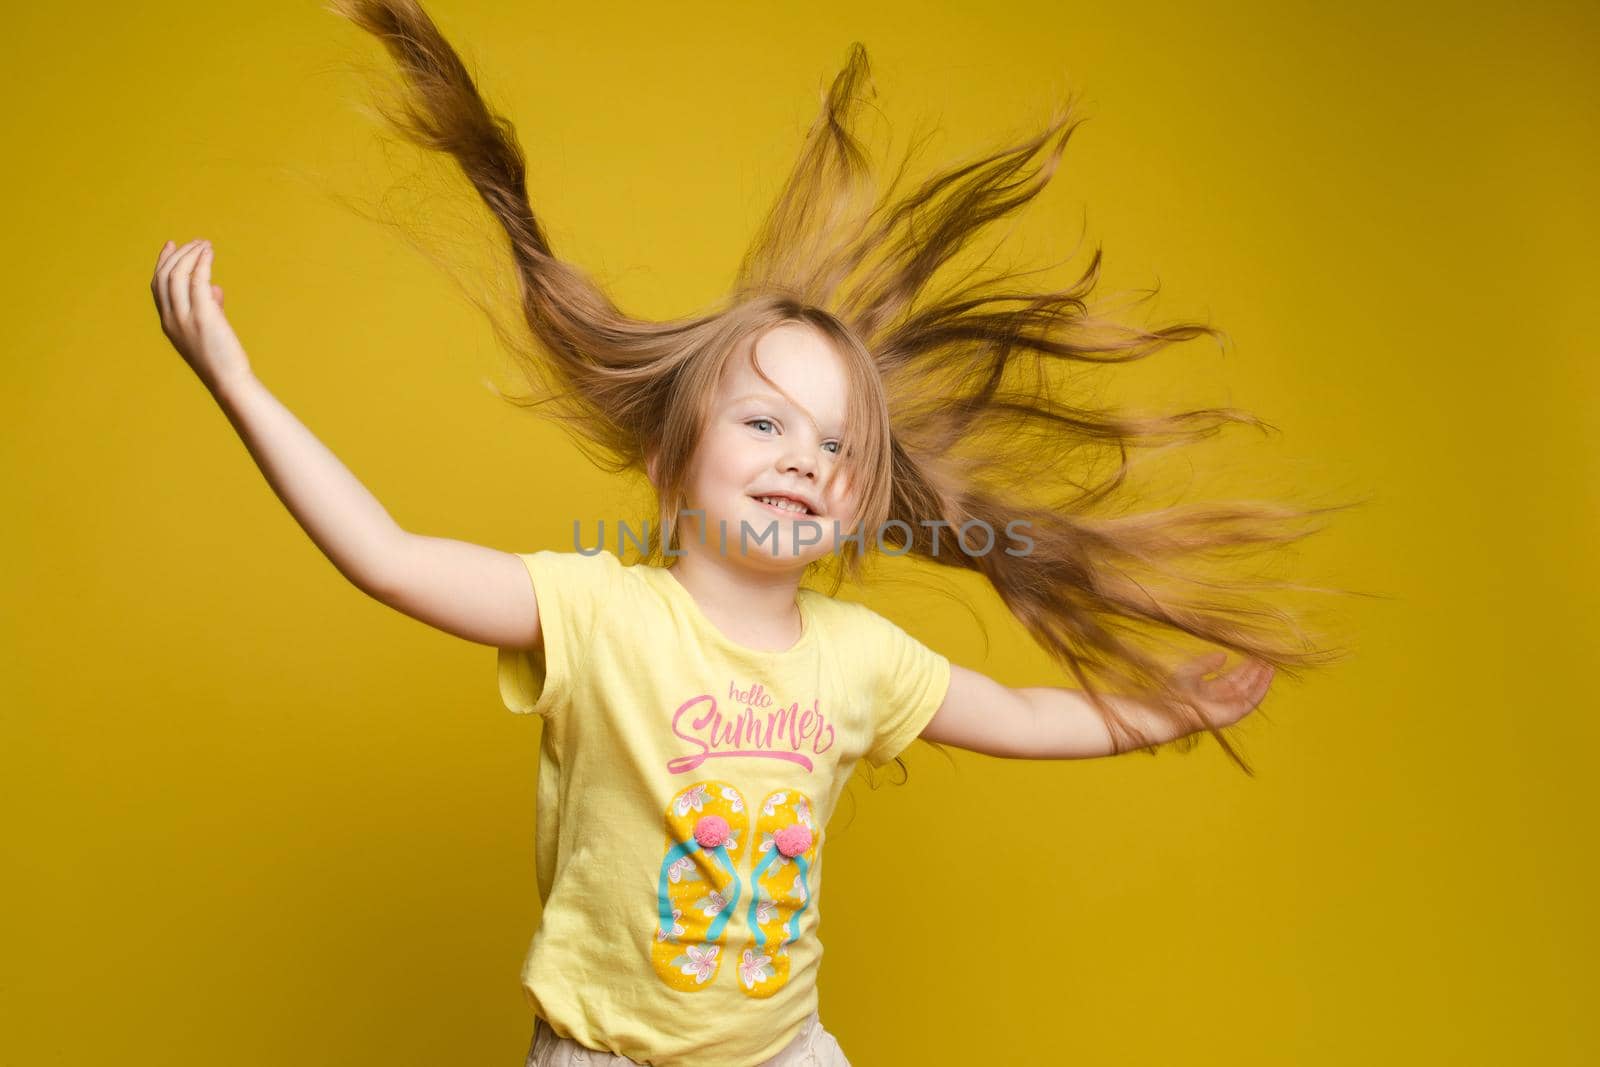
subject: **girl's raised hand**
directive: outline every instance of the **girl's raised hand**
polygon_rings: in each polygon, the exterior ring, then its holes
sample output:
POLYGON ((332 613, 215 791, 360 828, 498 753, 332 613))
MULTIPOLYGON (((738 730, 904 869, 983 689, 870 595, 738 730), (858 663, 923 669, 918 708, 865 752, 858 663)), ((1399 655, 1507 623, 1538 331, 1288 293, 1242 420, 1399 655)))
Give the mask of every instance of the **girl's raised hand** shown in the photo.
POLYGON ((164 333, 209 390, 249 368, 247 356, 223 313, 223 289, 209 281, 213 255, 209 240, 195 239, 177 249, 170 240, 161 247, 151 286, 164 333))
POLYGON ((1218 651, 1188 661, 1171 672, 1175 686, 1201 704, 1208 718, 1217 726, 1229 725, 1241 719, 1259 705, 1265 697, 1275 674, 1275 668, 1260 660, 1247 660, 1227 673, 1212 679, 1204 679, 1203 675, 1220 667, 1226 659, 1226 653, 1218 651))

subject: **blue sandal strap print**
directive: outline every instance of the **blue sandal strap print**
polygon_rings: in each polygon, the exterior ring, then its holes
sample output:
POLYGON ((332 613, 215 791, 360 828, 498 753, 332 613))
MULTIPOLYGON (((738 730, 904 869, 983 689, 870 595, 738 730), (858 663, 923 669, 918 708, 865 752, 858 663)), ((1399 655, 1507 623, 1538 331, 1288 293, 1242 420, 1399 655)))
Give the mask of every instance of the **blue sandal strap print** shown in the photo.
MULTIPOLYGON (((692 837, 689 841, 676 844, 667 854, 660 869, 658 896, 658 912, 662 930, 670 931, 674 928, 673 909, 669 889, 669 875, 671 867, 680 859, 702 850, 698 840, 692 837)), ((714 941, 719 938, 725 925, 734 912, 741 894, 741 882, 734 864, 728 855, 725 845, 720 844, 708 850, 733 877, 729 899, 707 931, 706 940, 714 941)))
POLYGON ((688 785, 674 795, 666 810, 663 827, 667 836, 656 889, 655 913, 649 935, 649 956, 657 977, 676 991, 693 992, 711 987, 726 957, 722 943, 742 901, 743 881, 736 858, 747 848, 751 818, 740 791, 725 781, 709 780, 688 785))
MULTIPOLYGON (((758 884, 761 876, 766 870, 782 854, 775 848, 767 853, 752 873, 751 880, 753 891, 748 914, 748 921, 757 947, 765 945, 766 935, 757 920, 757 905, 760 899, 758 884)), ((802 901, 786 925, 787 931, 785 943, 798 940, 800 916, 810 904, 809 865, 802 854, 789 857, 798 867, 797 885, 802 890, 802 901)))
POLYGON ((769 998, 788 983, 791 969, 790 945, 801 940, 802 919, 812 903, 813 891, 810 881, 820 855, 821 835, 811 819, 812 801, 799 790, 787 789, 768 794, 756 815, 754 846, 756 861, 750 876, 751 899, 747 911, 751 936, 737 962, 741 991, 754 998, 769 998))

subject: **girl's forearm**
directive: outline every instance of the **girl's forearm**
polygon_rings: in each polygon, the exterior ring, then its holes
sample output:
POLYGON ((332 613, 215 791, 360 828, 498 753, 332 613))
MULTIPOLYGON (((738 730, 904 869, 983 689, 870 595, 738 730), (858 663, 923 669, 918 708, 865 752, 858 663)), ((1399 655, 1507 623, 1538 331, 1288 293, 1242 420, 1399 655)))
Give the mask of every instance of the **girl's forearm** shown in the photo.
MULTIPOLYGON (((1017 689, 1029 713, 1027 752, 1022 758, 1037 759, 1061 759, 1090 758, 1113 755, 1117 751, 1110 729, 1081 690, 1058 687, 1027 687, 1017 689)), ((1185 735, 1180 727, 1158 716, 1146 701, 1126 695, 1103 694, 1104 698, 1125 721, 1137 727, 1152 744, 1164 743, 1185 735)))
POLYGON ((213 387, 212 393, 274 491, 317 546, 350 582, 369 592, 377 588, 390 569, 404 533, 379 502, 345 466, 248 369, 231 375, 213 387))

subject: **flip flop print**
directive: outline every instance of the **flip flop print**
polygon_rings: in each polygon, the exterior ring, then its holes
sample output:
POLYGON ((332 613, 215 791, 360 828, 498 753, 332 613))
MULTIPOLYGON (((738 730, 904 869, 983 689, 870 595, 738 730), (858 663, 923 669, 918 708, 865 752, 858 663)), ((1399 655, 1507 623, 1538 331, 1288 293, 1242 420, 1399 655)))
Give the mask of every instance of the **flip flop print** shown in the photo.
POLYGON ((811 900, 811 872, 820 850, 821 835, 813 823, 811 799, 796 789, 771 792, 764 800, 757 817, 748 917, 751 938, 742 951, 738 966, 741 990, 755 998, 771 997, 788 982, 790 970, 788 946, 799 938, 801 916, 811 900))
POLYGON ((656 907, 657 919, 650 953, 657 976, 671 987, 687 993, 708 987, 721 969, 727 925, 740 902, 743 881, 733 858, 749 838, 750 815, 742 794, 728 782, 712 780, 690 784, 672 798, 664 818, 668 845, 659 870, 656 907))

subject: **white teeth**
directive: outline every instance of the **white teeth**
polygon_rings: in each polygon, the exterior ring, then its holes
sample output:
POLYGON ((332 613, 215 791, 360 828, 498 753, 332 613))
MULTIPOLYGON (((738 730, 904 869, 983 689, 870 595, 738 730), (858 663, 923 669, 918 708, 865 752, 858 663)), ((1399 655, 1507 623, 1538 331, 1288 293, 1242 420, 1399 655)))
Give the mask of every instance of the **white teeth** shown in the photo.
POLYGON ((783 498, 767 497, 759 497, 760 501, 771 506, 778 507, 782 509, 803 513, 808 513, 804 506, 792 501, 783 498))

